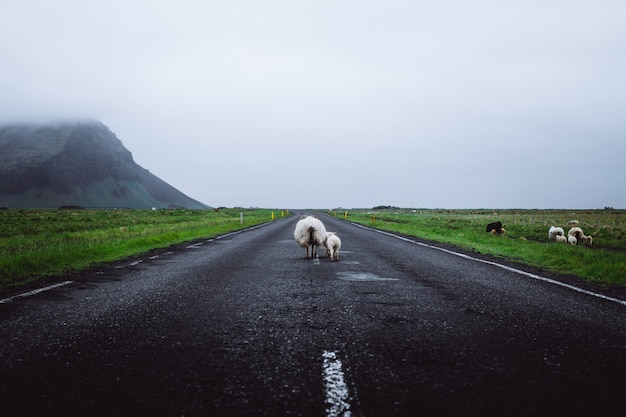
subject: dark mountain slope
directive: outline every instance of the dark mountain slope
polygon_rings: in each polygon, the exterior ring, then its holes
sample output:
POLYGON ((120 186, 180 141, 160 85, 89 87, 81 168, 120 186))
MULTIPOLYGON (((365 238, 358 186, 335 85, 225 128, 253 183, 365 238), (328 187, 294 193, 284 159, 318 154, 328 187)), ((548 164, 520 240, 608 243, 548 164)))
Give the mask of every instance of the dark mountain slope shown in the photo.
POLYGON ((188 197, 134 162, 132 155, 106 126, 96 121, 47 124, 19 124, 0 126, 0 206, 12 208, 54 208, 66 205, 89 207, 165 208, 170 207, 209 208, 205 205, 188 197))

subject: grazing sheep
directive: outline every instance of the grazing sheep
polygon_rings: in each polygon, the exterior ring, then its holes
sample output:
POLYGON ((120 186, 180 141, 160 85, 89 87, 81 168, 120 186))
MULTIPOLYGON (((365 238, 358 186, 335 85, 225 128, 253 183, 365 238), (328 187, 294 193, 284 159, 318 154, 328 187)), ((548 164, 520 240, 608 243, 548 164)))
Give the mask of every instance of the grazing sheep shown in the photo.
MULTIPOLYGON (((592 241, 593 239, 591 235, 584 235, 584 234, 583 230, 579 227, 572 227, 568 232, 568 237, 574 237, 576 238, 576 243, 580 242, 584 245, 590 246, 592 245, 592 241)), ((569 242, 569 238, 568 239, 569 242)))
POLYGON ((339 250, 341 246, 341 241, 337 234, 333 232, 328 232, 324 241, 324 244, 326 248, 326 254, 330 259, 330 261, 339 260, 339 250))
POLYGON ((548 233, 548 239, 551 241, 567 241, 567 239, 563 240, 558 238, 560 237, 564 237, 565 235, 563 228, 559 227, 551 226, 548 233))
POLYGON ((558 242, 567 243, 567 237, 563 235, 557 235, 555 240, 558 242))
POLYGON ((307 215, 303 215, 296 225, 294 233, 294 237, 297 243, 302 247, 306 248, 306 258, 309 258, 309 246, 311 246, 311 257, 313 258, 317 257, 317 250, 318 246, 322 245, 327 233, 324 224, 314 216, 307 215))
POLYGON ((567 227, 571 227, 570 228, 579 226, 579 221, 577 220, 571 220, 567 222, 567 227))
POLYGON ((568 239, 568 243, 572 245, 576 245, 578 240, 577 239, 575 236, 568 236, 567 241, 568 239))
POLYGON ((502 227, 502 223, 498 221, 499 222, 489 223, 486 228, 486 232, 491 233, 495 235, 505 234, 506 230, 502 227))

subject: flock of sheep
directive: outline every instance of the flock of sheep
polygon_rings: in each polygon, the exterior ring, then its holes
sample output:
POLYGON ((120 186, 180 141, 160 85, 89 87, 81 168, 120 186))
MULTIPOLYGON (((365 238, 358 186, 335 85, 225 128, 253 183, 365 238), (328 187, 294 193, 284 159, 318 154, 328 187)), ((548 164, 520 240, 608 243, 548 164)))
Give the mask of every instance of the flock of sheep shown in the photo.
MULTIPOLYGON (((567 223, 567 225, 570 229, 567 236, 565 236, 564 228, 560 227, 550 226, 548 233, 548 240, 553 241, 568 243, 572 245, 576 245, 580 243, 587 246, 591 246, 593 241, 592 235, 585 235, 577 220, 572 220, 567 223)), ((486 232, 496 235, 502 235, 506 233, 506 231, 502 226, 501 222, 489 223, 486 228, 486 232)))
POLYGON ((326 256, 332 261, 339 260, 339 250, 341 246, 341 241, 337 234, 332 232, 327 232, 325 226, 317 217, 310 215, 303 215, 297 223, 294 233, 294 238, 298 244, 306 249, 306 257, 309 258, 309 247, 311 247, 311 258, 317 258, 317 248, 323 244, 326 248, 326 256))
POLYGON ((564 229, 560 227, 551 226, 548 232, 548 239, 551 241, 555 241, 559 242, 568 243, 572 245, 576 245, 581 242, 584 245, 591 246, 593 241, 592 235, 585 235, 577 220, 573 220, 568 222, 567 226, 570 227, 567 237, 565 236, 564 229))
MULTIPOLYGON (((592 246, 593 239, 591 235, 585 235, 577 220, 572 220, 567 223, 567 225, 570 229, 566 237, 563 227, 550 226, 548 233, 548 240, 566 243, 573 245, 582 244, 588 246, 592 246)), ((496 222, 492 223, 489 223, 486 228, 486 232, 496 235, 501 235, 506 233, 506 231, 502 226, 501 222, 496 222)))

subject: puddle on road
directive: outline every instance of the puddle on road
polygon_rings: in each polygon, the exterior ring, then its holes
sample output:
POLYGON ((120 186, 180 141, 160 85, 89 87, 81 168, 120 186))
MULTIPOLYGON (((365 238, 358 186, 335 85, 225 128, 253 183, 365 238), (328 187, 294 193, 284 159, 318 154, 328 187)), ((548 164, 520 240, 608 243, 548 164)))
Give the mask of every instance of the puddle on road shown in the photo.
POLYGON ((381 277, 375 274, 367 272, 338 272, 337 274, 341 280, 352 281, 395 281, 400 280, 397 278, 381 277))

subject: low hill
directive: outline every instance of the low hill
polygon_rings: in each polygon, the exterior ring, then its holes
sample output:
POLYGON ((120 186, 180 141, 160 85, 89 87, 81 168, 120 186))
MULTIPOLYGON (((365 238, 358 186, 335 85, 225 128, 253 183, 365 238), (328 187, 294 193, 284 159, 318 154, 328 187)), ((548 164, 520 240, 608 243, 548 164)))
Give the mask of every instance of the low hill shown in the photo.
POLYGON ((42 124, 15 124, 0 126, 0 207, 15 208, 57 208, 63 206, 78 206, 88 208, 209 208, 208 206, 185 195, 134 162, 132 155, 115 135, 103 123, 96 121, 83 121, 42 124))

